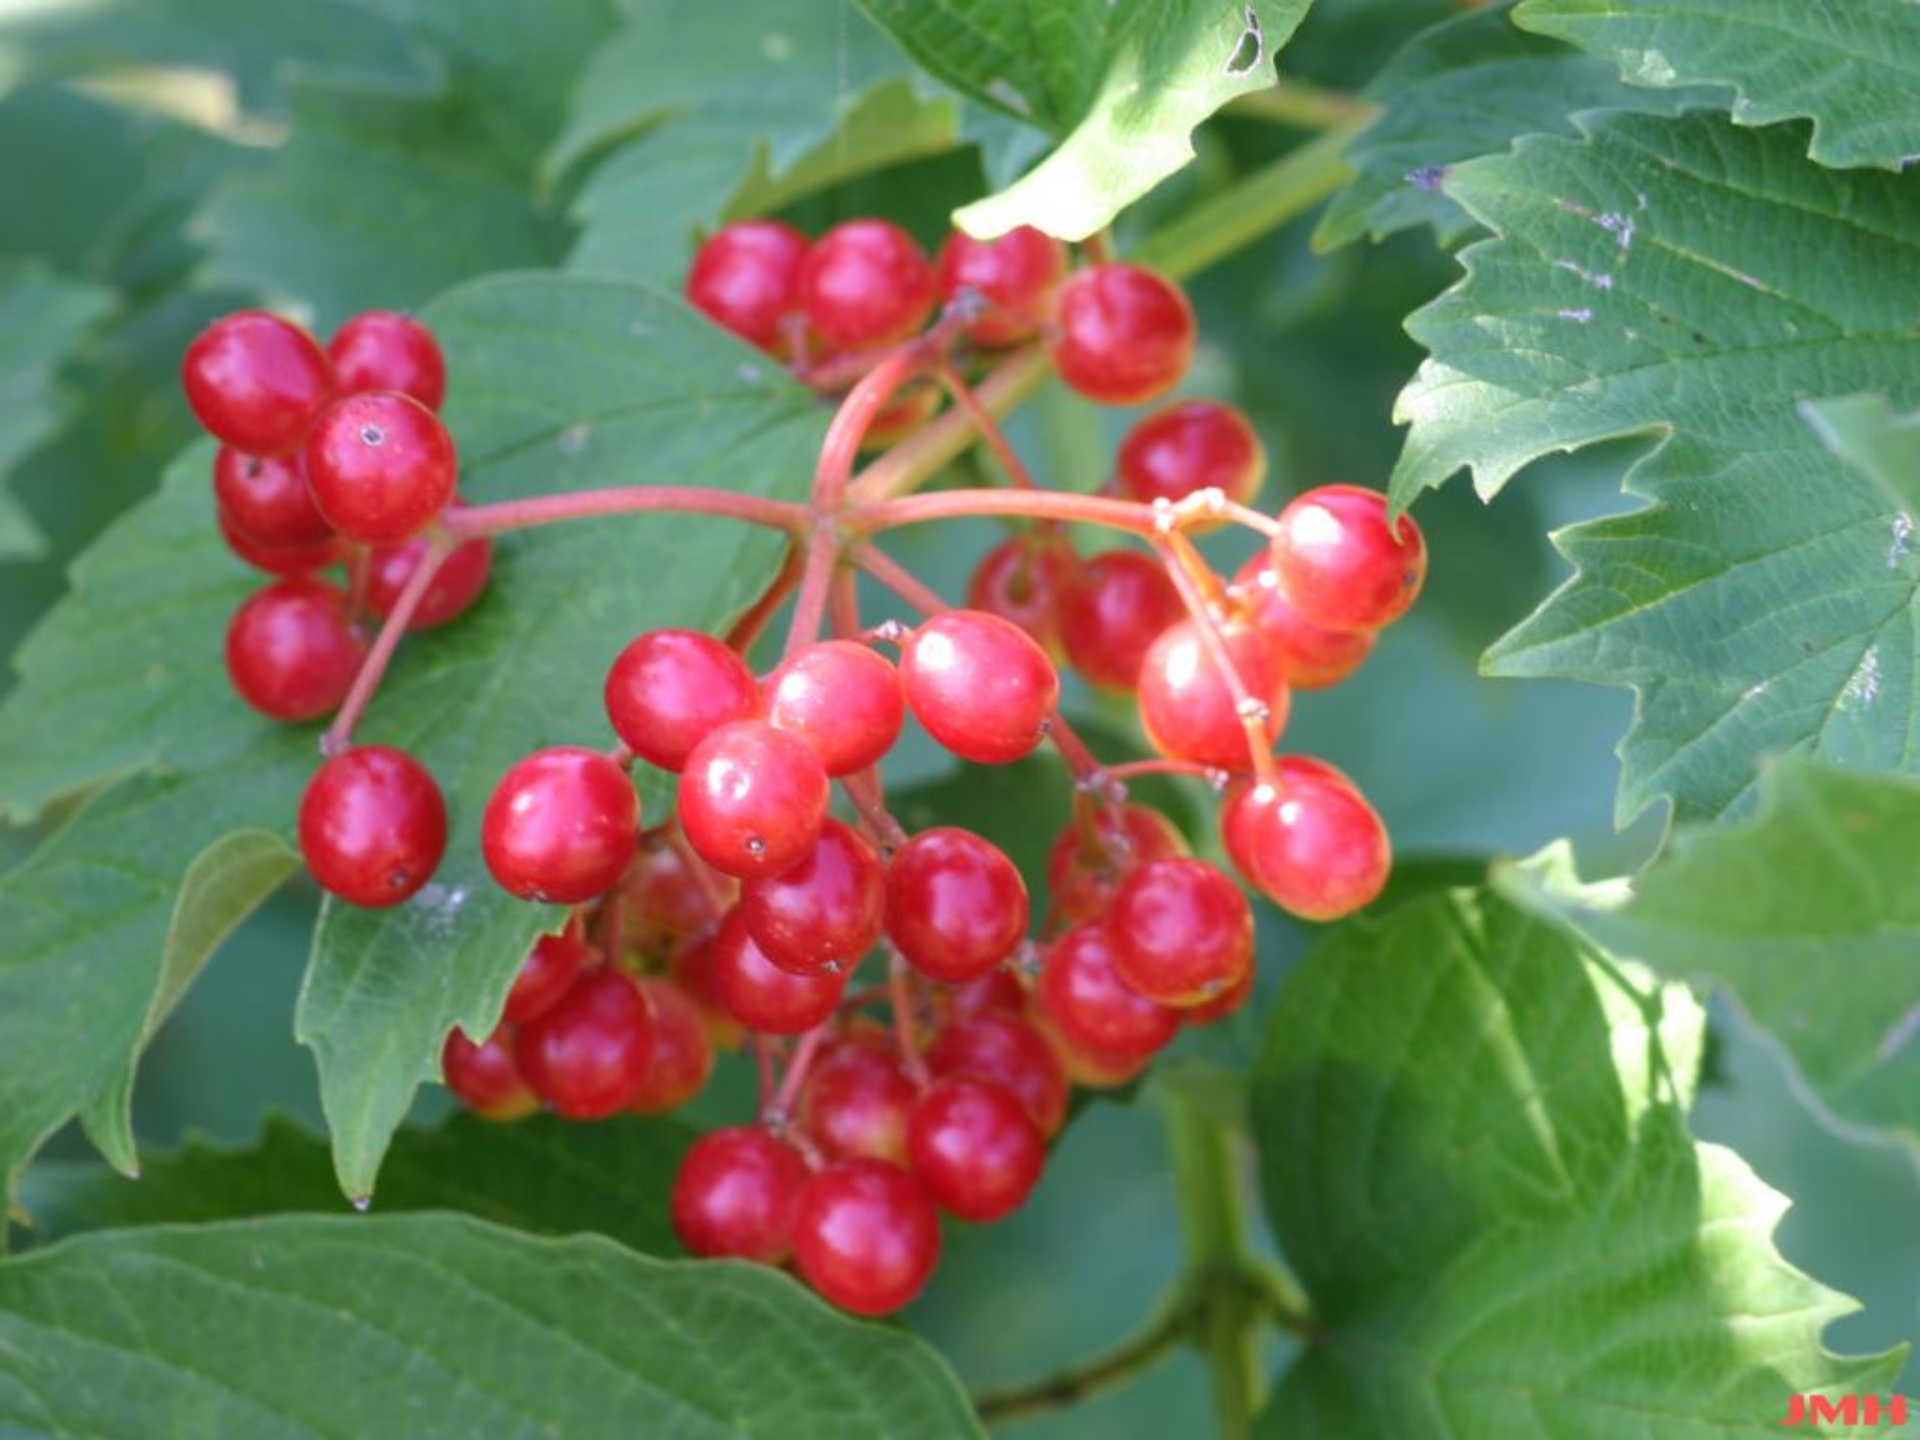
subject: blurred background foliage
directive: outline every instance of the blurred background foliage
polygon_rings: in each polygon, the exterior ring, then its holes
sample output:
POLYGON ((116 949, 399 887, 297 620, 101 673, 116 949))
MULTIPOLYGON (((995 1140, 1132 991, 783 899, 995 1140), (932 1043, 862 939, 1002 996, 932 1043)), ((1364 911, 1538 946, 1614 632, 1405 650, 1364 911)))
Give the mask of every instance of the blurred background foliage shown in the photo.
MULTIPOLYGON (((8 653, 62 591, 65 566, 107 523, 145 493, 192 430, 174 378, 183 344, 210 315, 258 300, 327 324, 363 306, 418 304, 449 283, 487 270, 563 263, 580 243, 576 194, 600 164, 675 165, 670 145, 615 159, 591 152, 560 176, 542 170, 580 72, 615 20, 601 0, 170 1, 109 6, 0 2, 0 257, 0 537, 15 537, 0 567, 0 644, 8 653)), ((1456 485, 1421 502, 1434 560, 1429 597, 1347 687, 1299 700, 1289 745, 1329 756, 1356 776, 1387 816, 1403 855, 1449 863, 1408 872, 1458 875, 1571 836, 1591 875, 1627 869, 1658 842, 1659 817, 1617 834, 1611 820, 1625 692, 1480 679, 1476 656, 1565 575, 1546 535, 1573 520, 1621 508, 1617 481, 1630 454, 1615 447, 1556 462, 1554 484, 1512 486, 1490 507, 1456 485)), ((1193 282, 1205 344, 1187 389, 1234 399, 1255 416, 1273 455, 1269 502, 1315 482, 1382 483, 1400 444, 1391 402, 1420 358, 1401 321, 1456 273, 1425 231, 1323 257, 1312 251, 1310 215, 1219 264, 1193 282)), ((978 1387, 1025 1381, 1124 1338, 1176 1271, 1180 1239, 1152 1091, 1130 1103, 1094 1103, 1072 1129, 1031 1205, 1010 1223, 969 1234, 910 1317, 978 1387)), ((1724 1008, 1715 1012, 1715 1060, 1694 1120, 1701 1137, 1730 1143, 1795 1204, 1779 1239, 1787 1258, 1868 1305, 1828 1335, 1836 1349, 1869 1350, 1910 1336, 1920 1287, 1920 1186, 1907 1153, 1840 1135, 1816 1118, 1773 1051, 1724 1008)), ((319 1123, 313 1068, 289 1034, 315 895, 292 886, 226 944, 143 1062, 135 1115, 145 1144, 168 1148, 194 1132, 240 1143, 277 1110, 319 1123)), ((966 144, 862 174, 794 203, 787 213, 810 230, 855 213, 883 213, 936 242, 953 207, 984 191, 982 155, 966 144)), ((1285 58, 1292 72, 1343 89, 1363 83, 1402 37, 1448 12, 1447 0, 1321 0, 1285 58)), ((1010 1433, 1141 1437, 1202 1432, 1209 1407, 1200 1362, 1182 1355, 1123 1391, 1010 1433)), ((1048 391, 1019 417, 1015 442, 1054 483, 1101 484, 1125 418, 1048 391)), ((1201 132, 1199 161, 1126 217, 1119 244, 1302 140, 1285 128, 1228 115, 1201 132)), ((1066 805, 1064 782, 1029 770, 1010 783, 965 788, 983 826, 1032 843, 1032 808, 1066 805)), ((998 530, 972 524, 906 536, 900 554, 951 597, 998 530)), ((1157 1084, 1196 1087, 1252 1058, 1257 1004, 1222 1036, 1197 1037, 1157 1084)), ((100 1162, 66 1136, 27 1179, 27 1206, 100 1162)), ((1262 916, 1264 987, 1273 985, 1311 937, 1271 911, 1262 916)), ((924 747, 902 755, 894 784, 935 783, 945 763, 924 747)), ((38 832, 0 829, 0 865, 19 859, 38 832)), ((1118 727, 1124 715, 1081 693, 1074 707, 1118 727)), ((725 1085, 703 1107, 724 1116, 737 1091, 725 1085)), ((602 242, 591 263, 619 265, 602 242)))

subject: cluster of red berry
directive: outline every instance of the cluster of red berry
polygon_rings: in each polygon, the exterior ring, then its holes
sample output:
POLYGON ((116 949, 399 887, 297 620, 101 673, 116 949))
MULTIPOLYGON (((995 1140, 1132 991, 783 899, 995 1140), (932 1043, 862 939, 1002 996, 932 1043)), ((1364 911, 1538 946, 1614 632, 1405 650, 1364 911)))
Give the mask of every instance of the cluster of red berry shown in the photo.
MULTIPOLYGON (((984 1223, 1017 1209, 1038 1179, 1074 1082, 1098 1088, 1128 1082, 1183 1029, 1228 1015, 1253 987, 1253 915, 1241 888, 1094 765, 1056 713, 1063 662, 1100 687, 1133 694, 1160 769, 1204 774, 1220 783, 1222 848, 1250 884, 1298 915, 1328 919, 1361 908, 1385 883, 1390 855, 1385 827, 1349 778, 1319 760, 1274 755, 1292 692, 1343 679, 1417 595, 1426 563, 1419 532, 1371 492, 1337 485, 1303 493, 1272 520, 1250 510, 1266 461, 1248 420, 1226 404, 1189 400, 1151 413, 1129 432, 1105 496, 1041 495, 967 384, 1005 346, 1042 345, 1066 383, 1103 404, 1157 400, 1184 376, 1196 340, 1192 310, 1176 285, 1145 268, 1101 261, 1071 271, 1060 243, 1027 229, 987 243, 953 235, 934 261, 889 223, 859 219, 811 241, 777 221, 729 225, 701 247, 686 286, 694 306, 845 402, 821 465, 882 429, 922 425, 950 392, 1001 454, 1016 488, 973 497, 1033 523, 979 566, 965 610, 938 609, 907 576, 893 581, 929 618, 861 631, 851 588, 827 640, 803 597, 784 659, 757 677, 738 646, 689 629, 642 633, 611 661, 603 691, 615 745, 545 747, 500 778, 480 821, 484 863, 510 895, 571 908, 564 930, 541 938, 523 962, 494 1034, 447 1036, 442 1072, 465 1104, 496 1119, 544 1107, 577 1120, 672 1109, 700 1093, 720 1049, 752 1036, 764 1083, 759 1123, 705 1135, 686 1156, 673 1191, 674 1224, 691 1252, 785 1263, 846 1309, 887 1314, 917 1295, 939 1256, 938 1211, 984 1223), (909 716, 961 760, 1006 765, 1054 737, 1083 782, 1052 852, 1037 937, 1021 872, 985 837, 953 826, 906 834, 886 810, 877 772, 909 716), (1228 583, 1186 536, 1225 519, 1255 526, 1271 542, 1228 583), (678 776, 673 821, 643 831, 635 761, 678 776), (1107 517, 1153 547, 1078 555, 1063 525, 1107 517), (836 782, 853 805, 853 824, 828 813, 836 782)), ((189 349, 184 377, 195 412, 224 445, 215 467, 222 525, 241 558, 284 575, 236 615, 227 650, 235 688, 263 713, 294 721, 341 709, 298 817, 302 855, 323 888, 359 906, 398 905, 429 881, 447 846, 446 805, 430 773, 404 751, 351 744, 351 728, 399 632, 453 619, 483 588, 491 555, 479 512, 454 510, 455 449, 436 416, 445 370, 430 333, 384 312, 349 321, 327 351, 286 321, 248 311, 219 321, 189 349), (367 641, 363 611, 387 617, 378 641, 367 641), (344 564, 345 589, 313 575, 344 564)), ((791 506, 771 517, 834 573, 847 559, 836 523, 791 506)), ((889 514, 817 483, 815 501, 862 533, 889 514)))

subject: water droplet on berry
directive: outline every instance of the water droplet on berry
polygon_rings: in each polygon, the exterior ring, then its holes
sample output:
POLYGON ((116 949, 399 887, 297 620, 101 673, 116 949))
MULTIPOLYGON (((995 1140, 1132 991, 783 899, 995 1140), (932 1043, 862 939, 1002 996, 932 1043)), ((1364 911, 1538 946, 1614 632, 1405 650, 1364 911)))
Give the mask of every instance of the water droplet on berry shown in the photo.
POLYGON ((384 444, 385 438, 385 431, 382 427, 372 424, 365 424, 359 429, 358 436, 361 443, 369 447, 378 447, 384 444))
POLYGON ((758 836, 751 836, 746 843, 746 848, 749 854, 755 857, 763 856, 767 847, 764 839, 758 836))

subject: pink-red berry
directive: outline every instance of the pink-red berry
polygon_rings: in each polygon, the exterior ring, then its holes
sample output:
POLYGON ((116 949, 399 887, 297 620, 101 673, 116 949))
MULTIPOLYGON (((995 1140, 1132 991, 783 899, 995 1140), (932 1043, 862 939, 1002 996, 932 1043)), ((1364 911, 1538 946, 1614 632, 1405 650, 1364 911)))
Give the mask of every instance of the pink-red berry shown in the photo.
POLYGON ((448 827, 445 803, 439 787, 424 766, 402 750, 380 746, 357 746, 327 760, 309 781, 300 806, 297 829, 303 859, 318 884, 338 898, 360 907, 377 908, 400 904, 418 892, 432 876, 446 850, 448 827))
POLYGON ((305 452, 305 467, 317 506, 336 530, 349 538, 376 545, 393 545, 410 538, 439 514, 453 496, 457 479, 457 456, 449 433, 433 412, 407 395, 383 392, 347 396, 334 402, 314 421, 305 452))
POLYGON ((492 1121, 508 1121, 524 1117, 539 1108, 539 1100, 521 1076, 513 1057, 511 1034, 505 1031, 497 1032, 482 1044, 475 1044, 458 1028, 449 1032, 443 1047, 441 1065, 444 1083, 467 1108, 492 1121))
POLYGON ((891 749, 905 722, 905 696, 896 666, 867 646, 848 640, 830 640, 808 645, 789 656, 766 678, 762 690, 766 719, 776 728, 801 736, 813 747, 829 777, 843 777, 876 765, 891 749))
POLYGON ((1265 450, 1245 415, 1234 406, 1211 400, 1189 400, 1168 405, 1138 420, 1121 443, 1116 460, 1117 488, 1125 497, 1148 504, 1160 500, 1178 502, 1203 489, 1219 489, 1227 500, 1247 505, 1258 494, 1266 474, 1265 450))
POLYGON ((1389 525, 1387 498, 1378 492, 1350 485, 1327 485, 1304 492, 1281 511, 1272 545, 1272 564, 1281 589, 1292 606, 1305 620, 1329 629, 1353 631, 1377 630, 1402 616, 1418 597, 1427 567, 1424 535, 1409 515, 1389 525))
POLYGON ((1179 287, 1152 271, 1121 263, 1095 264, 1072 275, 1059 290, 1049 347, 1056 370, 1067 385, 1092 400, 1109 405, 1133 405, 1155 399, 1175 386, 1185 374, 1193 352, 1197 328, 1191 308, 1179 287))
POLYGON ((686 300, 720 326, 765 351, 784 356, 787 349, 785 322, 800 311, 800 274, 810 246, 805 236, 789 225, 775 220, 748 220, 721 227, 699 247, 685 283, 686 300))
POLYGON ((791 1254, 794 1223, 800 1193, 809 1176, 805 1161, 791 1146, 758 1127, 735 1127, 711 1131, 694 1143, 681 1162, 671 1194, 670 1211, 677 1236, 691 1254, 709 1258, 737 1258, 778 1265, 791 1254))
POLYGON ((281 318, 258 310, 234 312, 213 322, 190 344, 183 359, 182 378, 188 404, 203 427, 225 444, 252 456, 282 455, 300 449, 310 427, 332 394, 333 378, 326 355, 309 333, 281 318))
POLYGON ((1130 693, 1137 690, 1142 662, 1154 641, 1185 614, 1180 596, 1158 561, 1137 551, 1115 549, 1093 556, 1087 561, 1076 584, 1064 594, 1060 608, 1060 636, 1067 661, 1089 682, 1105 689, 1130 693))
POLYGON ((907 1120, 908 1164, 932 1201, 950 1214, 979 1224, 1000 1220, 1021 1206, 1040 1177, 1046 1158, 1046 1141, 1017 1097, 1001 1085, 972 1078, 949 1078, 935 1082, 918 1098, 907 1120))
POLYGON ((349 618, 346 595, 336 587, 316 579, 288 577, 252 595, 235 613, 227 631, 225 652, 228 675, 239 696, 260 713, 282 721, 310 720, 332 712, 346 697, 370 643, 366 632, 349 618))
POLYGON ((1122 981, 1136 992, 1158 1003, 1183 1007, 1203 1003, 1238 984, 1253 964, 1254 929, 1252 911, 1240 889, 1222 871, 1198 859, 1175 858, 1155 861, 1137 869, 1120 888, 1108 918, 1114 968, 1122 981))
POLYGON ((1380 894, 1391 870, 1391 847, 1384 823, 1349 779, 1329 765, 1296 757, 1281 757, 1276 783, 1243 782, 1230 792, 1221 810, 1221 832, 1228 855, 1246 879, 1280 907, 1309 920, 1333 920, 1363 908, 1380 894))
POLYGON ((625 769, 603 754, 579 747, 555 747, 535 752, 508 769, 489 800, 482 817, 482 853, 490 872, 502 887, 519 898, 558 904, 577 904, 600 897, 618 881, 638 850, 639 800, 625 769))
MULTIPOLYGON (((447 625, 465 613, 485 590, 491 569, 494 543, 484 536, 460 544, 450 552, 432 578, 407 621, 408 631, 424 631, 447 625)), ((428 542, 422 537, 372 551, 366 581, 367 602, 372 609, 383 617, 391 613, 426 555, 428 542)))
POLYGON ((645 632, 626 646, 610 667, 603 692, 607 711, 616 733, 642 760, 676 773, 682 770, 695 747, 719 726, 755 715, 759 707, 758 689, 752 673, 736 651, 711 635, 684 629, 664 629, 645 632))
POLYGON ((878 1160, 856 1159, 837 1162, 812 1177, 802 1189, 794 1227, 794 1258, 801 1277, 828 1301, 857 1315, 882 1316, 900 1309, 918 1295, 936 1267, 940 1251, 940 1231, 935 1211, 918 1182, 905 1170, 878 1160))
POLYGON ((925 322, 938 296, 938 280, 921 247, 905 231, 885 220, 864 218, 837 225, 816 240, 799 270, 800 302, 814 331, 834 350, 858 351, 884 345, 911 335, 925 322))
POLYGON ((1026 887, 1017 869, 1003 851, 975 833, 956 827, 938 827, 915 834, 893 858, 886 879, 886 932, 910 964, 933 980, 955 985, 978 978, 1010 958, 1026 936, 1029 908, 1026 887))
POLYGON ((831 817, 824 819, 816 844, 798 864, 776 875, 744 881, 737 906, 758 948, 775 966, 802 974, 813 974, 834 965, 851 969, 879 940, 888 899, 888 874, 870 845, 850 827, 831 817))
POLYGON ((343 323, 328 345, 328 352, 339 391, 344 394, 383 391, 404 393, 429 409, 438 411, 445 397, 447 376, 443 354, 429 327, 405 314, 393 311, 365 311, 343 323))
POLYGON ((580 1120, 605 1118, 629 1106, 641 1090, 652 1055, 654 1026, 649 1003, 634 978, 613 967, 600 967, 584 972, 558 1003, 516 1031, 515 1059, 528 1084, 544 1103, 563 1116, 580 1120))
POLYGON ((1001 617, 974 610, 955 610, 936 616, 914 631, 905 642, 901 670, 909 707, 935 740, 961 758, 984 764, 1003 764, 1022 758, 1040 744, 1059 693, 1058 675, 1043 649, 1026 633, 1001 617))
MULTIPOLYGON (((1141 722, 1151 743, 1167 757, 1228 770, 1245 770, 1254 762, 1247 728, 1225 672, 1218 666, 1199 626, 1184 620, 1165 631, 1149 648, 1140 670, 1138 698, 1141 722)), ((1231 620, 1218 628, 1229 663, 1245 687, 1248 701, 1258 708, 1259 729, 1270 746, 1283 731, 1290 710, 1290 694, 1279 658, 1262 633, 1242 620, 1231 620)))
POLYGON ((950 304, 967 291, 977 296, 984 308, 968 325, 967 334, 979 345, 994 347, 1016 344, 1039 332, 1052 292, 1066 272, 1067 256, 1061 242, 1030 226, 1019 226, 994 239, 981 241, 956 230, 944 242, 936 262, 943 296, 950 304))

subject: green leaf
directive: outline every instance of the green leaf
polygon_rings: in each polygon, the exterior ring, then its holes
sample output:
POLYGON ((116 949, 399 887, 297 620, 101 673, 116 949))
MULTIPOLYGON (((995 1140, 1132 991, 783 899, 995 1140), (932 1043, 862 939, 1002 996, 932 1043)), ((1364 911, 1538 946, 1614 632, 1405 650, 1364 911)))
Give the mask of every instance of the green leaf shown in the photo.
POLYGON ((1920 69, 1920 11, 1907 0, 1851 0, 1843 6, 1792 0, 1632 0, 1523 0, 1515 12, 1516 23, 1576 44, 1614 63, 1635 85, 1661 87, 1708 83, 1735 87, 1732 118, 1742 125, 1761 126, 1801 117, 1813 120, 1811 158, 1828 165, 1904 168, 1920 153, 1920 103, 1912 79, 1920 69))
POLYGON ((1188 0, 1073 0, 1038 7, 1021 0, 941 0, 937 3, 859 0, 861 8, 929 72, 960 91, 1058 138, 1058 147, 1009 188, 959 211, 955 220, 970 233, 989 237, 1026 223, 1073 241, 1103 229, 1118 212, 1193 159, 1191 131, 1229 100, 1273 84, 1273 59, 1306 14, 1308 0, 1259 0, 1239 6, 1188 0))
POLYGON ((784 1275, 761 1266, 648 1260, 597 1237, 536 1239, 452 1215, 365 1219, 286 1218, 194 1228, 102 1233, 33 1253, 0 1267, 0 1428, 23 1435, 244 1435, 260 1440, 319 1435, 438 1437, 591 1437, 772 1435, 840 1440, 870 1437, 979 1435, 978 1427, 944 1363, 907 1334, 839 1317, 784 1275))
POLYGON ((1619 953, 1633 955, 1672 975, 1718 981, 1787 1050, 1827 1112, 1847 1122, 1897 1130, 1920 1141, 1920 890, 1913 885, 1914 857, 1920 853, 1920 784, 1851 774, 1793 760, 1769 769, 1760 808, 1752 823, 1682 835, 1675 847, 1627 886, 1578 887, 1548 879, 1525 880, 1526 892, 1619 953))
POLYGON ((1606 63, 1514 28, 1507 8, 1496 8, 1455 17, 1412 38, 1368 85, 1365 95, 1382 107, 1382 116, 1347 149, 1347 159, 1356 177, 1330 204, 1315 234, 1315 245, 1329 249, 1369 235, 1376 241, 1403 229, 1431 224, 1442 245, 1453 246, 1475 229, 1474 222, 1442 188, 1448 169, 1459 162, 1506 150, 1520 135, 1572 132, 1571 113, 1609 107, 1672 111, 1700 95, 1697 90, 1661 97, 1630 89, 1606 63))
POLYGON ((1714 114, 1669 120, 1618 113, 1588 119, 1583 139, 1523 139, 1513 154, 1473 161, 1453 171, 1446 189, 1498 237, 1465 251, 1466 279, 1409 323, 1432 354, 1399 402, 1413 428, 1391 484, 1401 504, 1467 466, 1486 495, 1537 457, 1627 435, 1664 437, 1625 482, 1650 508, 1571 528, 1556 541, 1581 572, 1486 657, 1497 675, 1570 677, 1636 688, 1641 704, 1624 746, 1619 812, 1627 819, 1664 794, 1682 819, 1711 817, 1749 801, 1762 754, 1801 749, 1862 769, 1920 770, 1913 684, 1918 558, 1886 495, 1831 456, 1793 408, 1792 395, 1887 389, 1900 404, 1920 401, 1920 176, 1824 171, 1804 161, 1794 129, 1740 130, 1714 114))
MULTIPOLYGON (((4 487, 10 470, 58 427, 62 408, 54 388, 54 373, 109 307, 109 296, 93 285, 57 277, 40 264, 0 264, 0 399, 8 420, 0 435, 0 488, 4 487)), ((12 495, 0 489, 0 562, 39 555, 44 550, 45 539, 12 495)))
POLYGON ((609 0, 558 0, 532 7, 513 0, 389 0, 430 61, 416 78, 349 69, 301 71, 287 77, 293 132, 272 166, 223 185, 203 217, 212 256, 208 272, 218 282, 302 298, 329 324, 371 306, 414 307, 444 287, 484 272, 557 262, 564 254, 570 234, 553 198, 536 190, 538 159, 563 124, 567 89, 610 23, 609 0))
POLYGON ((567 128, 547 157, 552 177, 608 151, 581 190, 572 212, 583 228, 570 264, 594 272, 678 277, 694 234, 723 220, 776 211, 817 190, 895 163, 948 150, 959 142, 958 106, 949 98, 922 96, 902 55, 883 35, 845 7, 747 0, 705 12, 691 25, 682 6, 636 2, 623 28, 599 50, 580 81, 567 128))
POLYGON ((137 1164, 126 1112, 136 1064, 152 1033, 227 933, 293 870, 292 851, 278 838, 236 828, 253 807, 279 800, 290 806, 299 794, 278 766, 236 762, 222 787, 184 776, 133 778, 101 792, 26 860, 0 878, 0 922, 9 938, 0 952, 0 1182, 10 1200, 27 1160, 52 1132, 77 1112, 86 1116, 89 1132, 114 1164, 131 1172, 137 1164))
MULTIPOLYGON (((462 1111, 438 1129, 406 1128, 399 1133, 383 1174, 379 1208, 383 1214, 452 1208, 511 1228, 544 1234, 598 1233, 643 1253, 679 1254, 667 1207, 671 1184, 694 1133, 678 1122, 623 1117, 587 1126, 544 1114, 501 1125, 462 1111)), ((341 1205, 326 1140, 285 1116, 269 1116, 258 1138, 238 1148, 195 1137, 179 1150, 150 1158, 135 1183, 90 1162, 43 1161, 28 1177, 22 1199, 37 1244, 96 1229, 206 1222, 284 1213, 336 1211, 341 1205)))
MULTIPOLYGON (((773 533, 718 520, 652 515, 568 525, 501 540, 490 592, 457 626, 406 642, 360 735, 413 749, 431 767, 448 796, 454 839, 437 879, 408 905, 380 912, 325 911, 296 1020, 298 1036, 315 1050, 343 1186, 355 1197, 370 1193, 380 1157, 451 1027, 490 1031, 519 960, 553 912, 511 900, 488 880, 478 854, 478 817, 501 772, 527 751, 547 743, 606 743, 599 679, 610 656, 635 632, 662 624, 715 628, 750 601, 777 569, 783 541, 773 533)), ((135 837, 142 887, 102 935, 98 906, 76 901, 35 911, 48 955, 97 946, 140 968, 140 989, 112 996, 140 1028, 178 881, 195 854, 234 829, 289 834, 298 796, 314 763, 313 730, 270 726, 234 700, 224 675, 220 641, 231 611, 256 582, 225 554, 213 526, 204 445, 176 465, 162 494, 119 523, 77 566, 74 591, 21 650, 21 685, 0 709, 0 807, 23 819, 54 798, 106 777, 163 769, 172 812, 135 837)), ((453 386, 446 413, 463 455, 463 493, 473 502, 605 485, 675 483, 796 496, 804 490, 827 418, 807 393, 676 302, 635 284, 530 274, 484 281, 449 294, 426 311, 448 352, 453 386)), ((129 855, 105 825, 66 839, 77 895, 116 876, 129 855)), ((0 1161, 13 1173, 43 1129, 1 1130, 0 1161)), ((69 999, 64 985, 24 989, 20 1024, 69 999)), ((0 928, 37 902, 24 875, 0 894, 0 928)), ((54 1114, 86 1105, 94 1092, 55 1087, 54 1114)), ((0 1047, 0 1075, 15 1083, 16 1055, 0 1047)), ((52 1077, 22 1073, 16 1083, 39 1088, 52 1077)))
POLYGON ((1477 891, 1415 901, 1376 924, 1351 925, 1313 953, 1289 981, 1272 1016, 1253 1097, 1267 1201, 1278 1237, 1311 1294, 1317 1324, 1306 1355, 1286 1377, 1261 1426, 1263 1435, 1475 1437, 1758 1437, 1777 1434, 1791 1393, 1880 1393, 1898 1373, 1904 1353, 1842 1359, 1821 1346, 1823 1326, 1855 1306, 1786 1264, 1770 1238, 1787 1204, 1729 1151, 1690 1139, 1683 1116, 1703 1019, 1682 987, 1647 988, 1554 926, 1477 891))
POLYGON ((1801 412, 1822 440, 1838 457, 1880 486, 1911 520, 1920 514, 1920 414, 1895 415, 1885 395, 1865 395, 1833 400, 1802 402, 1801 412))

